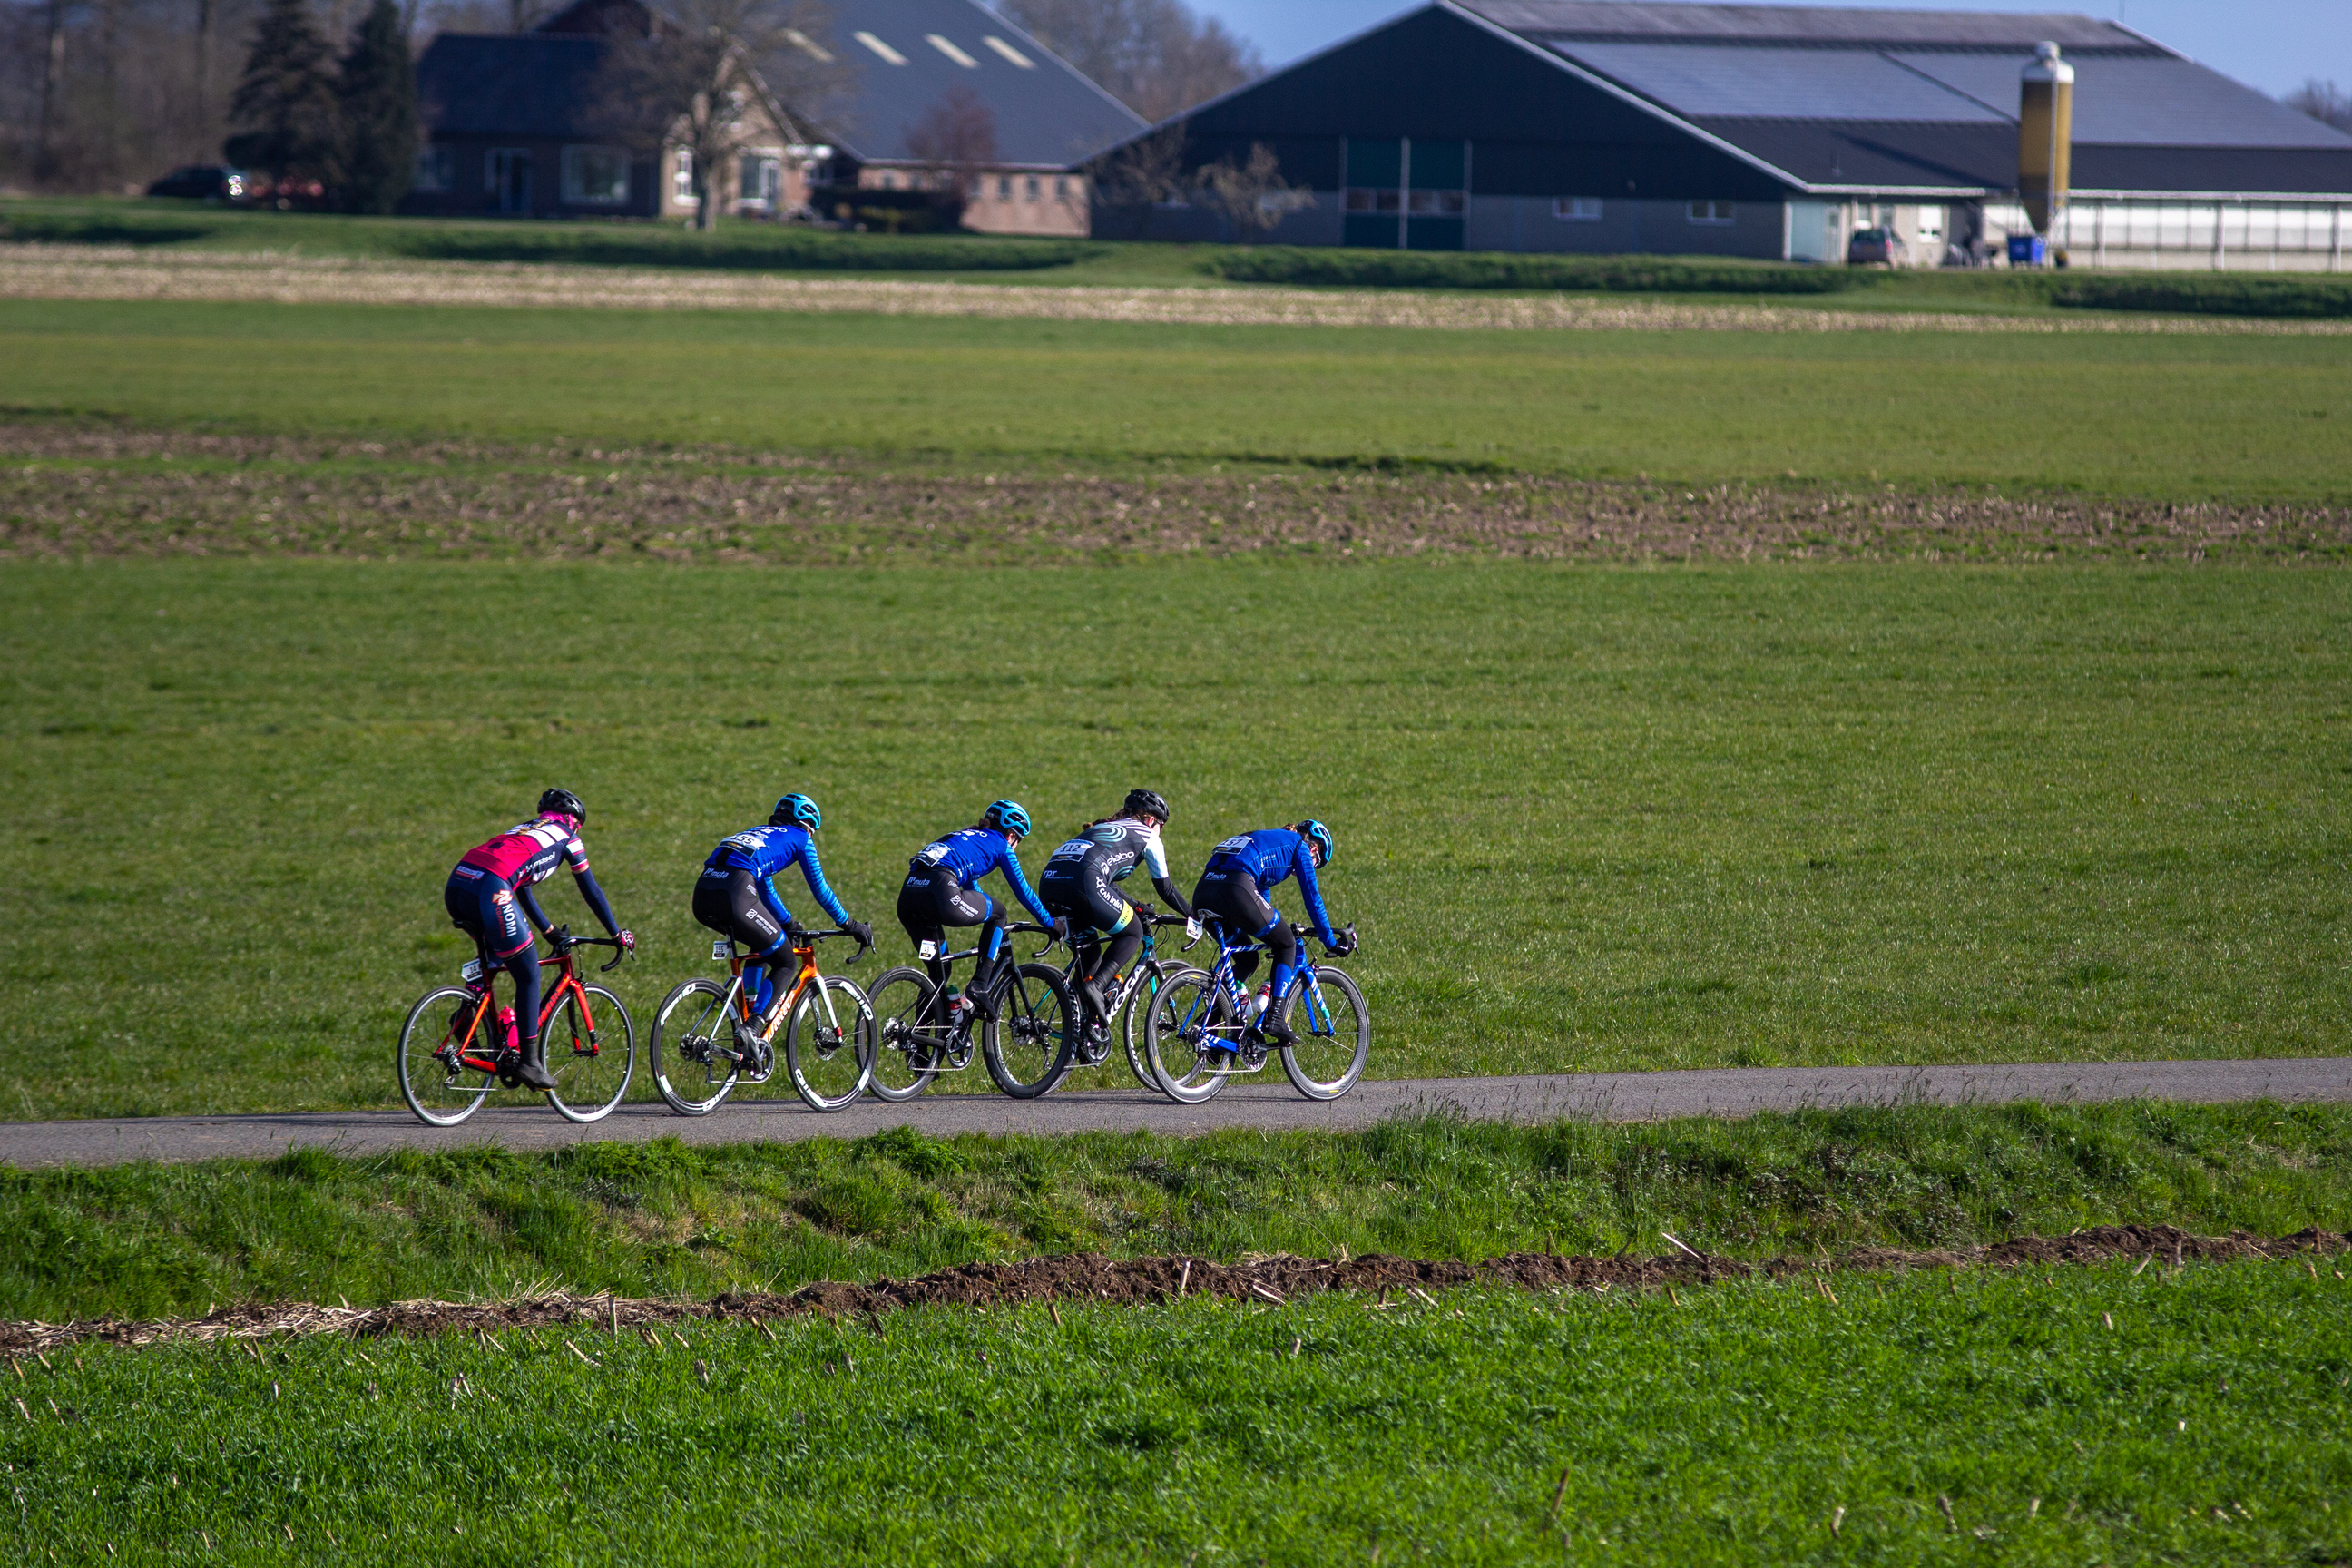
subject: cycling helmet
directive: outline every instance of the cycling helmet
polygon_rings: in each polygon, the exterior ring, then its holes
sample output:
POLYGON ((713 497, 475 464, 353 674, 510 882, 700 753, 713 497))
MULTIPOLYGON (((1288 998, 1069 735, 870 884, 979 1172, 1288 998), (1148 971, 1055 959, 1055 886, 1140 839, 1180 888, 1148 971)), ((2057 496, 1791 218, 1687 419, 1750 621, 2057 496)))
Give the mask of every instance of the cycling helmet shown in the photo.
POLYGON ((770 826, 802 826, 814 832, 822 827, 822 813, 816 803, 805 794, 795 792, 786 794, 776 802, 770 819, 770 826))
POLYGON ((544 791, 538 801, 537 810, 540 816, 557 815, 565 816, 584 826, 586 813, 584 805, 573 793, 566 789, 552 787, 544 791))
POLYGON ((1170 819, 1170 808, 1164 797, 1156 792, 1147 789, 1139 788, 1130 791, 1126 797, 1122 808, 1123 813, 1131 816, 1149 813, 1164 824, 1170 819))
POLYGON ((1029 835, 1032 826, 1031 818, 1024 807, 1016 802, 1000 799, 988 805, 981 816, 982 826, 997 829, 1009 834, 1024 837, 1029 835))
POLYGON ((1292 830, 1318 846, 1321 851, 1321 864, 1328 866, 1337 851, 1335 841, 1329 829, 1318 820, 1308 819, 1293 825, 1292 830))

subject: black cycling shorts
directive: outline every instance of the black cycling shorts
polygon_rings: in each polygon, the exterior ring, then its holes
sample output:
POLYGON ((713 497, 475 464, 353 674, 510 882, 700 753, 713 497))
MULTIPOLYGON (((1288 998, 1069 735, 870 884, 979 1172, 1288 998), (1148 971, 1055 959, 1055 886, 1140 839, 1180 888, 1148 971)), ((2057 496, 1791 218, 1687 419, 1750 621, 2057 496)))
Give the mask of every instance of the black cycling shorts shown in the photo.
MULTIPOLYGON (((1263 895, 1251 874, 1236 870, 1204 872, 1192 897, 1196 912, 1215 916, 1223 924, 1226 938, 1255 937, 1265 943, 1277 964, 1296 966, 1299 945, 1290 925, 1263 895)), ((1235 975, 1245 980, 1255 968, 1255 953, 1235 962, 1235 975)))
POLYGON ((787 935, 759 891, 757 878, 749 870, 705 870, 697 881, 692 899, 692 912, 698 922, 735 942, 755 956, 767 956, 783 946, 787 935))
POLYGON ((1073 933, 1091 931, 1108 935, 1122 931, 1132 921, 1135 911, 1115 883, 1097 868, 1085 862, 1063 871, 1050 864, 1039 886, 1040 898, 1048 912, 1067 919, 1073 933))
POLYGON ((898 917, 912 941, 919 944, 922 941, 943 942, 945 928, 975 926, 985 922, 1010 923, 1007 917, 1000 916, 995 904, 984 890, 964 887, 953 875, 927 868, 909 876, 902 887, 897 908, 898 917))

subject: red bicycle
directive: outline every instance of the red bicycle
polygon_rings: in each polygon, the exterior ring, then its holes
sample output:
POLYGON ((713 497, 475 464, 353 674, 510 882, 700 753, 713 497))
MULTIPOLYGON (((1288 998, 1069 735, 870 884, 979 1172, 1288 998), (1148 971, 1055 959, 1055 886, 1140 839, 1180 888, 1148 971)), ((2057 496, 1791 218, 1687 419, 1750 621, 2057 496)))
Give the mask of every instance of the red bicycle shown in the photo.
MULTIPOLYGON (((396 1060, 403 1098, 418 1119, 433 1126, 454 1126, 468 1118, 495 1089, 519 1087, 519 1056, 501 1037, 486 949, 461 968, 461 985, 435 988, 413 1006, 400 1034, 396 1060)), ((613 946, 616 956, 599 972, 615 969, 627 955, 615 938, 576 938, 560 925, 548 934, 553 955, 538 961, 559 973, 543 994, 539 1030, 547 1068, 557 1083, 545 1096, 551 1108, 572 1122, 601 1121, 619 1104, 629 1085, 635 1058, 635 1030, 625 1005, 608 988, 583 982, 575 972, 572 950, 585 945, 613 946)))

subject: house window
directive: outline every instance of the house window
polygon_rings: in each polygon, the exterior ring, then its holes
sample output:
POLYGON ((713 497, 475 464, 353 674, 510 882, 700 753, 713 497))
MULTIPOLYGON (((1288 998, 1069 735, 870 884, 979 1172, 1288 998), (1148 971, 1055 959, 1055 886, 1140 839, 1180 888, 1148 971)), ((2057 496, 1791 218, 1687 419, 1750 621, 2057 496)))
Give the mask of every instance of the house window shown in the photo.
POLYGON ((1069 182, 1066 176, 1057 176, 1055 181, 1054 195, 1057 200, 1066 199, 1069 195, 1069 182))
POLYGON ((673 177, 673 199, 678 203, 693 203, 696 199, 693 153, 688 150, 679 149, 674 154, 673 177))
POLYGON ((1563 196, 1554 198, 1553 215, 1556 219, 1572 222, 1599 222, 1603 218, 1603 204, 1601 198, 1591 196, 1563 196))
POLYGON ((1688 221, 1693 225, 1714 226, 1730 225, 1735 222, 1733 204, 1722 201, 1695 201, 1688 204, 1688 221))
POLYGON ((1042 184, 1039 176, 1030 175, 1025 177, 1024 195, 1027 201, 1034 202, 1041 198, 1042 184))
POLYGON ((780 195, 782 158, 776 153, 754 153, 742 155, 739 161, 739 197, 742 204, 765 208, 772 205, 780 195))
POLYGON ((1403 193, 1393 187, 1350 187, 1345 195, 1345 210, 1353 213, 1396 213, 1402 209, 1403 193))
POLYGON ((1415 216, 1462 216, 1466 208, 1466 193, 1459 190, 1427 190, 1415 188, 1408 194, 1407 211, 1415 216))
POLYGON ((1009 201, 1013 198, 1013 178, 1009 175, 999 175, 997 183, 997 196, 999 200, 1009 201))
POLYGON ((421 193, 439 193, 450 191, 455 182, 455 165, 454 150, 446 144, 426 144, 419 151, 412 187, 421 193))
POLYGON ((562 196, 566 205, 625 205, 629 196, 629 161, 626 152, 614 147, 565 146, 562 155, 562 196))

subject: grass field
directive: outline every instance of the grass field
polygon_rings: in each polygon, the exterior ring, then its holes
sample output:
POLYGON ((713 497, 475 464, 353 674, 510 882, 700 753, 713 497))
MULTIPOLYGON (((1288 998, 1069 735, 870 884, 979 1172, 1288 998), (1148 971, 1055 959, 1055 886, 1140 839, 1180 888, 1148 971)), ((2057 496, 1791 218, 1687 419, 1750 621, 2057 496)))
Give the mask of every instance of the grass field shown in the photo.
POLYGON ((348 1160, 311 1148, 269 1162, 0 1172, 0 1228, 17 1241, 0 1257, 0 1320, 194 1317, 218 1304, 501 1299, 531 1283, 588 1295, 704 1300, 725 1291, 789 1292, 815 1280, 869 1281, 1051 1254, 1364 1257, 1470 1261, 1528 1251, 1646 1258, 1668 1250, 1662 1231, 1716 1255, 1750 1259, 1840 1254, 1857 1247, 1949 1248, 2106 1225, 2171 1225, 2199 1235, 2352 1230, 2352 1109, 2257 1103, 2230 1107, 1895 1108, 1615 1126, 1577 1121, 1524 1128, 1437 1119, 1391 1122, 1363 1132, 929 1140, 905 1127, 861 1141, 699 1146, 591 1143, 545 1154, 478 1147, 348 1160))
POLYGON ((23 1364, 0 1445, 17 1510, 7 1529, 22 1557, 131 1561, 224 1552, 237 1560, 695 1561, 734 1555, 854 1562, 1359 1562, 2232 1563, 2336 1561, 2352 1550, 2344 1374, 2352 1354, 2343 1281, 2278 1262, 1964 1277, 1841 1277, 1835 1303, 1807 1280, 1605 1298, 1465 1291, 1387 1311, 1336 1296, 1265 1310, 1187 1300, 1160 1308, 903 1311, 870 1327, 803 1319, 774 1332, 709 1325, 661 1343, 594 1332, 463 1340, 87 1349, 23 1364))
MULTIPOLYGON (((1223 834, 1312 812, 1335 824, 1341 850, 1326 880, 1338 917, 1361 921, 1379 1075, 1787 1063, 2314 1055, 2341 1048, 2347 581, 2334 573, 1717 568, 1659 572, 1467 563, 780 573, 653 567, 253 563, 17 564, 0 576, 6 814, 0 884, 12 961, 1 976, 0 1106, 12 1117, 386 1103, 392 1040, 407 1003, 468 954, 439 909, 446 868, 560 778, 590 801, 595 865, 646 952, 616 979, 642 1021, 675 981, 709 967, 686 895, 709 847, 797 786, 825 805, 825 862, 851 905, 904 954, 890 912, 905 857, 1000 794, 1024 799, 1051 838, 1147 778, 1177 804, 1170 847, 1186 879, 1223 834)), ((585 919, 561 885, 549 909, 585 919)))
POLYGON ((1540 332, 1125 325, 1120 323, 734 313, 16 301, 0 303, 0 412, 245 432, 838 451, 954 466, 1087 468, 1425 465, 1485 473, 1832 486, 1983 487, 2187 500, 2341 500, 2352 494, 2352 394, 2344 345, 2330 338, 1998 338, 1960 333, 1540 332))

